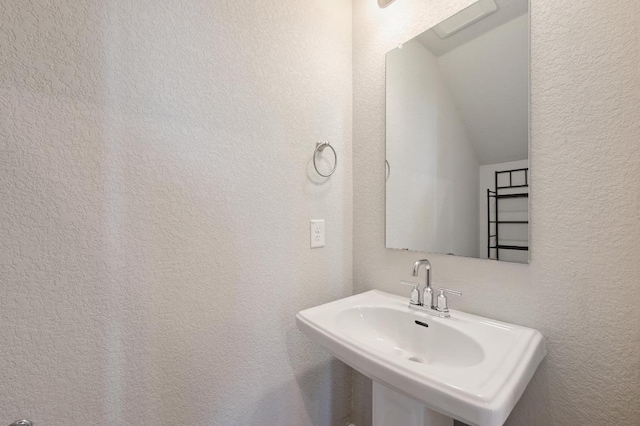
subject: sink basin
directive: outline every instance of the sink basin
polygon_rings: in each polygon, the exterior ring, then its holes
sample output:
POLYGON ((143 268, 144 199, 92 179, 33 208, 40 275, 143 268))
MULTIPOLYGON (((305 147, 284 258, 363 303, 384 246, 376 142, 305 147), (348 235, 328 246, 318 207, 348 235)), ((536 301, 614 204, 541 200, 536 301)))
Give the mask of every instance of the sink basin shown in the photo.
POLYGON ((471 425, 486 426, 503 425, 546 353, 543 337, 538 331, 453 310, 450 318, 439 318, 408 308, 408 298, 374 290, 299 312, 296 317, 298 328, 312 340, 322 345, 338 358, 374 381, 406 396, 443 415, 460 420, 471 425))
POLYGON ((470 336, 443 322, 417 320, 413 312, 404 312, 381 306, 362 306, 347 309, 339 313, 337 317, 337 325, 347 336, 364 345, 379 352, 394 355, 402 360, 406 360, 431 365, 438 365, 446 367, 468 367, 479 364, 484 358, 484 352, 481 346, 470 336), (407 327, 411 322, 419 326, 407 327))

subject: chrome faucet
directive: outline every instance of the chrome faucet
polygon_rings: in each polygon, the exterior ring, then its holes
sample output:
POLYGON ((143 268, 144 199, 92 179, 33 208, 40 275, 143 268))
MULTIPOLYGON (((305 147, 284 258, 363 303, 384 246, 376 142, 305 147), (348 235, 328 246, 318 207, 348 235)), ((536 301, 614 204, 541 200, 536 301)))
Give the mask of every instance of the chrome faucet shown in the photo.
POLYGON ((425 286, 422 294, 423 296, 421 301, 419 289, 419 283, 415 282, 411 282, 401 281, 401 284, 410 285, 414 287, 411 293, 409 308, 443 318, 449 318, 450 316, 447 302, 446 293, 460 296, 463 293, 453 290, 440 288, 440 294, 437 298, 437 304, 436 304, 433 290, 431 286, 431 263, 426 259, 422 259, 415 262, 412 273, 413 277, 418 277, 420 268, 423 264, 425 271, 425 286))
POLYGON ((426 259, 422 259, 415 262, 413 268, 412 274, 414 278, 419 276, 420 265, 424 265, 425 269, 425 286, 423 292, 422 305, 434 309, 434 298, 433 291, 431 287, 431 266, 430 262, 426 259))

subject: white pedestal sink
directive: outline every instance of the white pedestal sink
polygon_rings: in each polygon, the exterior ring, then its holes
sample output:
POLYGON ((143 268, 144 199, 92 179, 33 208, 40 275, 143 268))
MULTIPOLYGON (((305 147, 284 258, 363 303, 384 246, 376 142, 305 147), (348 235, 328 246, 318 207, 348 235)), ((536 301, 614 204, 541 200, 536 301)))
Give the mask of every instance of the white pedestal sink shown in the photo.
POLYGON ((454 417, 470 425, 485 426, 502 425, 517 402, 546 353, 542 336, 538 331, 452 310, 450 318, 439 318, 408 309, 408 299, 375 290, 302 311, 296 317, 298 327, 311 339, 321 344, 338 358, 374 381, 373 404, 374 426, 452 426, 454 417))

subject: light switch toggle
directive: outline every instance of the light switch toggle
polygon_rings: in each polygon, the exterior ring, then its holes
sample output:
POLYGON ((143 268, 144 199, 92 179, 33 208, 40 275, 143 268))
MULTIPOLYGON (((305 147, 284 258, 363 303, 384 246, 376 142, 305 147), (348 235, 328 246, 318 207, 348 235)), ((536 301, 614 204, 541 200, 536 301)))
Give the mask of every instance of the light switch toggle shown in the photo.
POLYGON ((311 248, 317 248, 325 246, 325 220, 310 220, 310 240, 311 248))

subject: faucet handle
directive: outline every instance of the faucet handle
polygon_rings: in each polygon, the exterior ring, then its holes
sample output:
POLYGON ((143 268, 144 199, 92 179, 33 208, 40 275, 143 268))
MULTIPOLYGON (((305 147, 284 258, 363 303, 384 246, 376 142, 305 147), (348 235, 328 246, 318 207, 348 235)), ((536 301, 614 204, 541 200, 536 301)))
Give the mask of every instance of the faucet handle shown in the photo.
POLYGON ((461 296, 462 292, 454 290, 452 290, 444 288, 439 288, 440 293, 437 298, 437 310, 443 312, 448 313, 448 309, 447 300, 445 293, 450 294, 456 295, 457 296, 461 296))
POLYGON ((421 305, 419 287, 419 283, 415 282, 400 280, 400 284, 406 285, 413 286, 413 288, 411 292, 410 300, 410 304, 413 305, 421 305))

